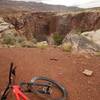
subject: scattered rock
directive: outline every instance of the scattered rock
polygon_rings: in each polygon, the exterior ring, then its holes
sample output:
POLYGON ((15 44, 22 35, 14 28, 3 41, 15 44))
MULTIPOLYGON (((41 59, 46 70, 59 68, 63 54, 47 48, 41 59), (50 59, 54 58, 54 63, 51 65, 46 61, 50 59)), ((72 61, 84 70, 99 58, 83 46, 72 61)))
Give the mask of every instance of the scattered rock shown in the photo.
POLYGON ((59 60, 56 58, 50 58, 50 60, 57 61, 59 60))
POLYGON ((92 76, 93 72, 93 71, 87 69, 86 68, 83 72, 84 75, 88 76, 92 76))
POLYGON ((43 42, 38 42, 36 45, 36 47, 43 49, 47 47, 48 45, 47 41, 41 41, 43 42))
POLYGON ((59 72, 58 75, 63 75, 63 73, 61 72, 59 72))
POLYGON ((24 47, 32 48, 35 47, 34 43, 30 41, 26 41, 22 42, 21 46, 24 47))

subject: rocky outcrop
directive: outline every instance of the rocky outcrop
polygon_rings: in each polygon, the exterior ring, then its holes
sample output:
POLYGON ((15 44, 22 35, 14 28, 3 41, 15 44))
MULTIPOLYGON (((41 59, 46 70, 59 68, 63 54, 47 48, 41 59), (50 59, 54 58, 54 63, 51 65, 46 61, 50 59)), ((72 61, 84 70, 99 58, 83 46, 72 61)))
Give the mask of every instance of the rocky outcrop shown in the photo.
POLYGON ((7 34, 12 33, 13 34, 17 34, 17 32, 12 24, 5 22, 3 18, 1 16, 0 19, 0 38, 1 38, 3 34, 7 34))
POLYGON ((32 37, 36 37, 39 40, 47 40, 47 37, 51 35, 51 34, 56 32, 57 33, 61 34, 65 36, 73 30, 77 32, 83 32, 87 31, 96 30, 100 28, 100 12, 82 12, 73 14, 73 13, 68 14, 62 13, 54 13, 38 12, 40 13, 36 12, 38 13, 23 14, 15 16, 15 15, 6 16, 4 17, 5 21, 11 24, 15 27, 16 31, 18 31, 20 35, 24 35, 29 39, 34 38, 32 37))
POLYGON ((52 40, 52 35, 56 33, 63 35, 64 39, 63 42, 67 42, 72 44, 72 49, 77 51, 81 51, 92 52, 100 51, 100 29, 100 12, 88 12, 72 13, 66 14, 68 13, 56 13, 38 12, 40 13, 36 12, 38 13, 22 13, 18 15, 13 15, 13 14, 8 16, 4 16, 4 17, 0 19, 0 33, 4 34, 8 32, 13 33, 15 32, 17 35, 24 36, 29 40, 31 40, 35 37, 37 40, 38 41, 46 41, 50 40, 52 42, 50 42, 51 44, 54 43, 53 38, 52 40), (90 32, 87 32, 88 31, 90 32))
POLYGON ((84 32, 80 34, 75 34, 73 33, 67 34, 63 41, 65 43, 71 43, 72 45, 72 51, 75 52, 79 52, 92 53, 99 52, 100 50, 100 30, 96 30, 98 31, 92 31, 84 32))
POLYGON ((20 35, 24 35, 25 36, 29 39, 32 39, 34 37, 38 39, 39 40, 46 40, 48 34, 49 36, 50 32, 51 31, 53 30, 51 26, 50 25, 51 21, 52 22, 53 15, 55 14, 51 13, 50 14, 48 13, 32 13, 30 14, 24 14, 17 16, 12 16, 14 15, 10 16, 5 16, 4 18, 6 22, 10 23, 15 26, 16 31, 18 31, 20 35))

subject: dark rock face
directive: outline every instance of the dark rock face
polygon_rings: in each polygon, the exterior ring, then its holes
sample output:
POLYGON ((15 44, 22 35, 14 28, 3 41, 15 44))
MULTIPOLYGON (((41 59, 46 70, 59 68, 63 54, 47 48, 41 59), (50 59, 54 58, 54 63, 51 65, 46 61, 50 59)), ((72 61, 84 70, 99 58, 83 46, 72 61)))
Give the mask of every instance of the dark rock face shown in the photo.
POLYGON ((46 40, 48 35, 49 37, 50 35, 51 34, 56 32, 65 36, 67 34, 73 30, 75 30, 81 32, 89 31, 93 30, 100 29, 100 12, 84 12, 73 14, 66 14, 54 13, 38 12, 39 13, 23 14, 15 16, 14 15, 8 16, 6 16, 4 17, 5 21, 6 21, 14 25, 16 30, 18 31, 20 35, 24 35, 29 39, 33 39, 31 38, 35 37, 39 40, 46 40))

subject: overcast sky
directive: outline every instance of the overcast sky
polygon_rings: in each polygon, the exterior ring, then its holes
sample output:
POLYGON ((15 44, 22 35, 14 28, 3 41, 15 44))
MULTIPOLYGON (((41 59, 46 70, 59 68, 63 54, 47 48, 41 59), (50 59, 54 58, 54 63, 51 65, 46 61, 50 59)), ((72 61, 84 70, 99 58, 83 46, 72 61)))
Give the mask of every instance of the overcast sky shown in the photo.
POLYGON ((77 6, 85 8, 92 7, 100 7, 100 0, 16 0, 19 1, 32 1, 41 2, 49 4, 56 4, 70 6, 77 6))

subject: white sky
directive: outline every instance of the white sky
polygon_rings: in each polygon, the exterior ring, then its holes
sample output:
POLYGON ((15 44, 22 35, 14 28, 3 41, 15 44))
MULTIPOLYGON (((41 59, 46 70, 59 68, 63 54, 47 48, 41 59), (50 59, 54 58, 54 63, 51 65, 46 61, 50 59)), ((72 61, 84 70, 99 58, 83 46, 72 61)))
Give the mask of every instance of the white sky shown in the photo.
POLYGON ((70 6, 77 6, 85 8, 92 7, 100 7, 100 0, 16 0, 19 1, 32 1, 41 2, 49 4, 56 4, 70 6))

